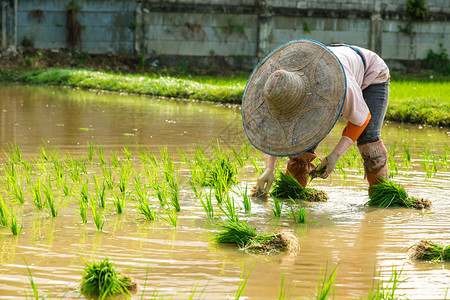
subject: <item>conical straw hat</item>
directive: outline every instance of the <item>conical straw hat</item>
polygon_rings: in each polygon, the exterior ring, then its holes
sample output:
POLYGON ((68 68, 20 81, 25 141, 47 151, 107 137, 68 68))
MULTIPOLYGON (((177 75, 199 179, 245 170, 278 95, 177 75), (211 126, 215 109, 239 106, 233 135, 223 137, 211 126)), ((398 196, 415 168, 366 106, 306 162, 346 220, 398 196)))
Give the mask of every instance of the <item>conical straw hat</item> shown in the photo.
POLYGON ((344 103, 346 92, 346 82, 344 70, 339 60, 327 47, 316 41, 303 39, 289 42, 277 48, 261 61, 252 72, 245 88, 242 100, 242 112, 243 124, 247 137, 256 148, 268 154, 275 156, 292 156, 307 150, 321 141, 332 129, 340 115, 344 103))

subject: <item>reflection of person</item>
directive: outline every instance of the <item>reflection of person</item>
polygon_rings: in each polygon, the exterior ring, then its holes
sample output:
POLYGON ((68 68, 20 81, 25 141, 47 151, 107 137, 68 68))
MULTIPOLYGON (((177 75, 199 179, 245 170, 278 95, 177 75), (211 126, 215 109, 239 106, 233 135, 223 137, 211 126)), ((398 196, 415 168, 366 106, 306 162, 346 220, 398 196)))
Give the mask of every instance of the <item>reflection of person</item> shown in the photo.
POLYGON ((249 79, 243 95, 242 108, 243 125, 248 138, 255 147, 267 154, 266 168, 253 189, 254 194, 261 195, 268 193, 273 180, 278 157, 288 156, 287 171, 293 175, 303 187, 307 185, 309 176, 325 178, 332 173, 338 160, 351 145, 356 141, 364 163, 365 174, 370 186, 379 182, 381 177, 387 179, 387 151, 380 137, 380 133, 388 102, 389 82, 389 70, 385 62, 374 52, 358 47, 340 44, 327 47, 318 42, 310 40, 297 40, 284 44, 276 49, 257 65, 249 79), (326 137, 341 114, 348 121, 341 138, 330 154, 324 158, 316 170, 313 161, 317 156, 315 150, 322 139, 326 137))

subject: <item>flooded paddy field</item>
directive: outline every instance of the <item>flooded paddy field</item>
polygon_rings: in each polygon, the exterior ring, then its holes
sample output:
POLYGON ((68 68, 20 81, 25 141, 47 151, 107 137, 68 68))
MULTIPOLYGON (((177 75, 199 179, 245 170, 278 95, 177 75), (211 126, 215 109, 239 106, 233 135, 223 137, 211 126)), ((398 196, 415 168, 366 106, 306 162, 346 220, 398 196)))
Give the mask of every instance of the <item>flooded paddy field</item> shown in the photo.
MULTIPOLYGON (((286 213, 291 204, 286 203, 281 217, 273 217, 274 199, 251 198, 251 210, 244 210, 243 191, 254 184, 258 175, 256 168, 264 169, 264 156, 249 147, 242 129, 239 107, 206 103, 98 93, 43 87, 1 86, 1 129, 0 194, 7 208, 23 229, 15 236, 9 226, 0 226, 0 299, 22 299, 32 294, 28 266, 40 295, 52 299, 85 298, 79 294, 83 262, 108 258, 137 281, 140 287, 135 298, 187 299, 194 293, 193 299, 234 299, 240 283, 249 274, 242 299, 278 299, 281 291, 291 299, 312 298, 322 277, 337 266, 334 295, 336 299, 366 299, 373 284, 381 280, 387 285, 392 274, 402 272, 396 294, 411 299, 444 299, 450 284, 450 262, 411 261, 406 254, 409 246, 422 239, 450 245, 450 198, 449 129, 386 123, 381 134, 389 151, 389 166, 392 179, 404 186, 410 195, 430 199, 432 207, 425 210, 398 208, 381 209, 367 206, 367 188, 357 150, 354 146, 339 161, 334 174, 327 180, 315 179, 310 186, 327 192, 329 200, 323 203, 300 203, 308 210, 307 224, 298 224, 286 213), (194 158, 212 159, 223 154, 229 157, 237 171, 237 182, 230 187, 230 195, 236 203, 237 214, 260 232, 273 232, 280 229, 295 233, 299 237, 300 251, 278 255, 256 255, 243 252, 233 245, 215 243, 212 239, 221 229, 217 226, 227 217, 212 195, 214 217, 208 217, 201 200, 213 190, 208 186, 197 186, 203 193, 199 196, 192 187, 194 158), (163 195, 169 205, 161 205, 156 182, 163 185, 168 169, 176 177, 179 212, 174 208, 170 191, 163 195), (49 190, 56 204, 54 211, 46 204, 38 210, 33 189, 41 181, 43 202, 49 190), (141 192, 156 216, 156 220, 147 220, 138 207, 141 192), (99 205, 87 208, 86 221, 80 214, 80 199, 85 196, 99 205), (123 198, 123 212, 119 214, 115 203, 123 198), (93 211, 99 213, 102 226, 94 219, 93 211)), ((318 148, 321 157, 335 145, 345 124, 340 122, 318 148)))

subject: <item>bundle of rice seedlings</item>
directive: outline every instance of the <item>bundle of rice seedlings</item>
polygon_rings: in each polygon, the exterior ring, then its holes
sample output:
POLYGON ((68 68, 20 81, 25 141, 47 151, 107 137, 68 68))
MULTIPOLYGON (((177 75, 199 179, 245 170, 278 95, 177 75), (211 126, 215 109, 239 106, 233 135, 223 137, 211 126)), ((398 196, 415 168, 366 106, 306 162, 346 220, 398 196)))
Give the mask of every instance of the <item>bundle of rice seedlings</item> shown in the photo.
POLYGON ((243 251, 250 252, 257 254, 277 254, 288 251, 294 251, 299 249, 299 244, 297 236, 293 233, 281 231, 274 233, 262 234, 258 234, 256 230, 249 226, 247 222, 236 220, 229 220, 226 222, 221 224, 222 230, 219 234, 214 237, 214 240, 219 243, 233 243, 238 245, 243 251))
POLYGON ((434 243, 428 240, 421 240, 410 247, 407 252, 409 257, 413 259, 417 259, 435 261, 450 261, 450 245, 445 246, 445 245, 434 243))
POLYGON ((207 181, 207 185, 211 186, 215 186, 217 182, 224 182, 228 186, 235 184, 237 182, 236 177, 237 173, 237 169, 235 165, 230 161, 228 157, 224 156, 220 156, 216 160, 212 161, 209 167, 209 172, 207 181))
POLYGON ((130 276, 117 272, 114 267, 114 263, 109 261, 107 257, 105 259, 99 262, 91 262, 91 263, 84 261, 86 265, 83 270, 83 274, 81 286, 81 291, 83 295, 90 297, 98 297, 98 299, 104 299, 120 295, 124 295, 128 296, 133 293, 137 292, 137 285, 130 276))
POLYGON ((421 209, 431 206, 431 202, 429 200, 421 198, 409 197, 405 189, 400 185, 392 181, 389 181, 383 178, 381 183, 374 185, 370 188, 369 199, 367 203, 369 205, 377 206, 381 208, 394 207, 403 207, 421 209))
POLYGON ((271 196, 273 197, 286 199, 290 198, 295 199, 316 202, 324 202, 328 200, 328 196, 325 192, 312 188, 305 188, 290 174, 279 172, 274 181, 272 187, 271 196))

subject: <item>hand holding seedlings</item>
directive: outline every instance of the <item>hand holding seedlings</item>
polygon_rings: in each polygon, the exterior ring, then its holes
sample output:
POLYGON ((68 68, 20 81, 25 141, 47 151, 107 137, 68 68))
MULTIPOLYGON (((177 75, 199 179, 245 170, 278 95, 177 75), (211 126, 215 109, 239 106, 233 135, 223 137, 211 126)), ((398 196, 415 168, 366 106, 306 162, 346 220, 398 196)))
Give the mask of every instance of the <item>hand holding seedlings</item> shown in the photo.
POLYGON ((274 178, 275 169, 278 158, 272 156, 268 156, 266 163, 266 168, 263 174, 258 177, 256 185, 251 189, 250 196, 253 197, 259 197, 267 195, 269 193, 271 185, 272 185, 274 178))

